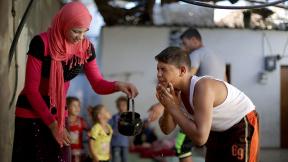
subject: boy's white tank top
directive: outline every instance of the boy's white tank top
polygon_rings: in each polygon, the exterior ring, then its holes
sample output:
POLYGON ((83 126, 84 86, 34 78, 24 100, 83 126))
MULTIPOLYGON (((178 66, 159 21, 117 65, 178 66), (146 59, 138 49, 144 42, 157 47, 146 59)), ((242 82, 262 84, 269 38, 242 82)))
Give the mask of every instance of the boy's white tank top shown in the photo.
MULTIPOLYGON (((199 80, 205 77, 208 77, 222 82, 225 84, 228 91, 228 94, 224 102, 219 105, 215 107, 213 107, 212 118, 212 123, 211 130, 214 131, 224 131, 230 128, 234 125, 238 123, 245 115, 254 110, 255 110, 255 106, 249 98, 241 91, 232 85, 224 81, 220 80, 214 78, 209 76, 205 76, 201 77, 193 76, 191 80, 190 87, 190 92, 189 101, 190 105, 194 110, 193 101, 194 87, 199 80)), ((194 118, 192 114, 191 114, 186 110, 184 105, 182 101, 181 102, 180 110, 184 113, 185 116, 191 120, 195 119, 194 118)))

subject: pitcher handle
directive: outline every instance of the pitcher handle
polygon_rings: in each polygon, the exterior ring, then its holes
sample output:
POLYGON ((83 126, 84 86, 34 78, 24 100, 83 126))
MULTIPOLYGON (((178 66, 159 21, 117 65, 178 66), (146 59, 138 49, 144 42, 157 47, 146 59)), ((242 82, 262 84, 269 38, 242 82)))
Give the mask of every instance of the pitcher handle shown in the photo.
POLYGON ((129 111, 130 107, 130 99, 132 103, 132 121, 136 120, 135 119, 135 103, 133 97, 131 100, 128 96, 127 99, 127 111, 129 111))

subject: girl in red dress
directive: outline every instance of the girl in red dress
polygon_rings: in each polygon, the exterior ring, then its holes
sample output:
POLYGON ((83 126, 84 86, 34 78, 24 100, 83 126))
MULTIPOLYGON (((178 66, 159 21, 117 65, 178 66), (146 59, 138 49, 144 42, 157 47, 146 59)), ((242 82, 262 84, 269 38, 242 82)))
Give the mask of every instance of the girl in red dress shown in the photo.
POLYGON ((71 140, 71 149, 72 161, 70 162, 81 162, 85 157, 85 156, 83 148, 83 132, 88 130, 88 127, 86 122, 80 115, 80 101, 77 97, 73 97, 69 96, 66 100, 68 111, 68 121, 69 129, 71 140))

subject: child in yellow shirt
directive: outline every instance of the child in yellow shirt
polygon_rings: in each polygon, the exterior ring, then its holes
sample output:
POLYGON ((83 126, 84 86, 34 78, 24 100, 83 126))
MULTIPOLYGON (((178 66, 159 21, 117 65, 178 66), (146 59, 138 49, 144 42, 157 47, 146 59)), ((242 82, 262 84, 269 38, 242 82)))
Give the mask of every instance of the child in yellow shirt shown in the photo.
POLYGON ((113 131, 111 127, 108 123, 108 121, 111 117, 111 115, 105 106, 101 104, 95 106, 90 108, 90 113, 94 124, 91 129, 89 134, 90 138, 89 142, 89 146, 91 157, 93 162, 109 162, 110 158, 110 144, 112 136, 113 131))

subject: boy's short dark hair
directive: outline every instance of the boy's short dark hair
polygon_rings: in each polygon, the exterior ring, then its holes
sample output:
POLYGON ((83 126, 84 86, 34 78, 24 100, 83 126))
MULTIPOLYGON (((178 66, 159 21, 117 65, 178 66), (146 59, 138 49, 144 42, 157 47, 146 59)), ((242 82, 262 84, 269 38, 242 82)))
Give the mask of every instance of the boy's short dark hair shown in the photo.
POLYGON ((122 102, 127 102, 127 97, 125 96, 119 96, 116 100, 115 102, 117 107, 119 107, 121 101, 122 102))
POLYGON ((188 54, 180 48, 178 47, 168 47, 162 51, 157 55, 155 56, 155 60, 159 62, 167 63, 168 64, 172 64, 179 68, 181 65, 185 65, 190 68, 191 66, 191 62, 188 54))
POLYGON ((201 41, 202 39, 201 35, 197 29, 195 28, 189 27, 191 28, 189 28, 181 34, 180 38, 182 39, 186 38, 190 38, 189 39, 193 37, 194 37, 199 40, 201 41))
POLYGON ((73 101, 77 101, 80 102, 79 98, 73 96, 69 96, 67 97, 66 98, 66 105, 69 106, 73 101))

